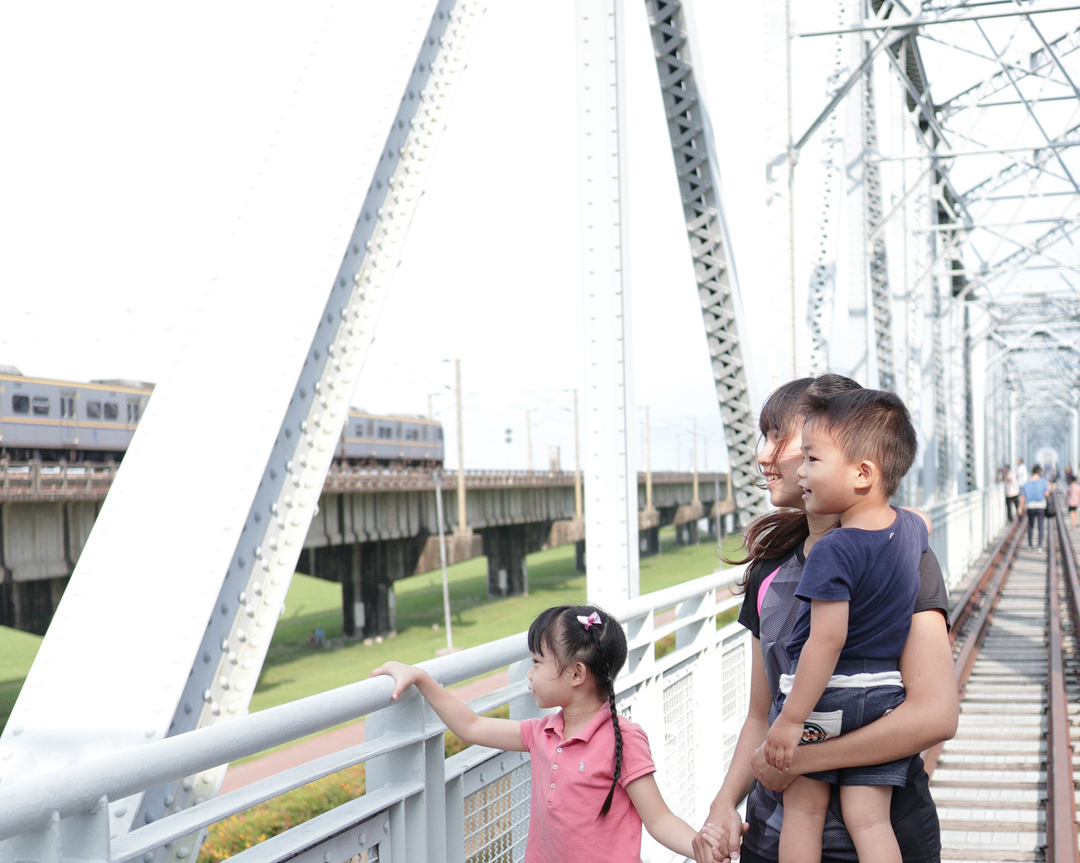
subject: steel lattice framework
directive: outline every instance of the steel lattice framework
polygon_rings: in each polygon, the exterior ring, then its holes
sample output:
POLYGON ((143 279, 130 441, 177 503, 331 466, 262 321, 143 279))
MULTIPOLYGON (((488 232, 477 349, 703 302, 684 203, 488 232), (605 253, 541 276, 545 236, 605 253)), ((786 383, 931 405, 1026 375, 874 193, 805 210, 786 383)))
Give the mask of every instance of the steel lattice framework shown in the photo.
POLYGON ((750 394, 740 333, 744 329, 738 286, 720 195, 720 178, 708 107, 701 98, 695 74, 695 58, 701 55, 695 47, 685 5, 677 0, 647 0, 646 4, 692 258, 715 383, 727 442, 732 486, 739 511, 751 515, 762 509, 763 498, 755 486, 757 429, 751 417, 750 394))
MULTIPOLYGON (((787 111, 789 134, 775 117, 769 121, 769 173, 788 177, 789 194, 770 194, 770 223, 779 233, 812 221, 807 214, 839 207, 839 242, 833 250, 824 227, 794 240, 805 249, 773 284, 771 304, 779 309, 792 295, 805 297, 810 336, 792 358, 790 374, 820 371, 824 365, 853 375, 868 385, 895 389, 908 400, 923 440, 920 461, 905 490, 912 503, 939 500, 990 482, 1004 461, 1035 460, 1034 441, 1024 428, 1063 427, 1053 446, 1061 463, 1077 463, 1075 386, 1080 368, 1070 326, 1078 319, 1076 230, 1080 227, 1080 162, 1074 152, 1080 137, 1080 6, 1053 0, 984 4, 945 0, 913 4, 892 0, 803 4, 797 23, 783 0, 770 0, 764 13, 767 46, 786 44, 788 81, 815 78, 829 83, 819 111, 791 99, 773 110, 787 111), (837 192, 835 128, 842 128, 846 192, 837 192)), ((777 88, 765 85, 771 105, 777 88)))

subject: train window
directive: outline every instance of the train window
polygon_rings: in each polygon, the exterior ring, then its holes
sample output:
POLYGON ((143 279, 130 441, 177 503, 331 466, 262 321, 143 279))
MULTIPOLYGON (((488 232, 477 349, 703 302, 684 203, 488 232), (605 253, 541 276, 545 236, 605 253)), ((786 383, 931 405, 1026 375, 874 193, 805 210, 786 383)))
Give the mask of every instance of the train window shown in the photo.
POLYGON ((402 424, 399 422, 394 424, 394 435, 395 439, 401 439, 402 435, 402 424))
POLYGON ((100 419, 102 414, 102 405, 100 401, 88 401, 86 404, 86 414, 88 419, 100 419))
POLYGON ((127 421, 130 423, 137 423, 139 419, 139 402, 128 401, 127 406, 127 421))
POLYGON ((25 414, 29 413, 30 407, 30 400, 28 396, 24 395, 13 395, 12 400, 12 409, 14 413, 18 413, 25 414))
POLYGON ((443 431, 441 426, 436 429, 436 440, 441 441, 443 440, 443 431))
POLYGON ((415 428, 407 428, 405 431, 405 439, 409 441, 414 441, 419 440, 419 430, 415 428))
POLYGON ((34 415, 45 416, 49 415, 50 407, 50 401, 48 397, 40 396, 34 396, 32 402, 32 411, 34 415))
POLYGON ((76 418, 74 401, 74 397, 66 394, 62 394, 59 401, 60 407, 60 414, 61 418, 74 419, 76 418))
POLYGON ((104 418, 107 420, 118 420, 118 404, 110 402, 104 402, 104 418))
POLYGON ((357 437, 363 437, 364 433, 364 423, 359 423, 356 427, 355 433, 357 437))

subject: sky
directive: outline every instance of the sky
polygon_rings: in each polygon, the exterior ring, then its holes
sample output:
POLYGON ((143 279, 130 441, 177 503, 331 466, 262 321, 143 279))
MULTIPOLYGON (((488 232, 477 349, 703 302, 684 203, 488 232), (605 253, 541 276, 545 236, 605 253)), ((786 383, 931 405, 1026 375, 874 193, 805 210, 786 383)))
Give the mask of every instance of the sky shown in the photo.
MULTIPOLYGON (((64 4, 64 14, 9 4, 0 31, 0 106, 6 133, 0 141, 0 361, 32 376, 74 380, 121 378, 159 382, 171 373, 169 332, 199 319, 205 297, 234 318, 237 342, 219 349, 243 350, 244 301, 229 303, 227 279, 206 283, 238 221, 291 205, 260 185, 260 165, 271 158, 280 133, 319 110, 346 117, 357 82, 344 64, 334 83, 313 94, 304 79, 314 56, 415 50, 387 43, 366 26, 364 5, 313 3, 301 6, 197 3, 171 8, 139 3, 64 4)), ((532 465, 547 466, 550 446, 560 446, 562 467, 574 466, 573 389, 583 392, 573 2, 554 0, 538 15, 532 3, 488 3, 352 403, 372 412, 427 414, 430 405, 447 430, 448 465, 456 466, 452 359, 461 361, 466 467, 518 469, 532 465)), ((633 370, 640 438, 649 406, 653 469, 688 469, 696 419, 699 469, 725 468, 726 456, 643 6, 628 2, 630 215, 633 370)), ((713 111, 724 182, 746 217, 732 227, 740 272, 753 272, 760 191, 746 166, 755 149, 754 94, 746 87, 732 87, 758 37, 740 24, 740 4, 724 2, 697 9, 707 91, 723 94, 713 111)), ((324 189, 327 208, 353 206, 330 181, 324 189)))

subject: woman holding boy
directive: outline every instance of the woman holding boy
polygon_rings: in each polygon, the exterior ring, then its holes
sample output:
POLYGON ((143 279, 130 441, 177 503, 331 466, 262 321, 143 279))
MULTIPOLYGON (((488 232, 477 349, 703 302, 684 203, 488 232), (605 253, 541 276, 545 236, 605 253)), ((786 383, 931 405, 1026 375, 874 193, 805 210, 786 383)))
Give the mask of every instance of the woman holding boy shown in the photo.
MULTIPOLYGON (((740 858, 745 863, 777 863, 783 812, 783 790, 799 775, 842 768, 859 767, 911 757, 904 785, 892 794, 892 825, 904 863, 933 863, 940 858, 939 826, 919 752, 955 734, 958 711, 950 645, 947 636, 948 598, 937 562, 929 552, 919 562, 919 584, 910 631, 898 661, 906 692, 906 700, 888 715, 842 736, 794 749, 789 770, 782 773, 768 766, 762 747, 769 729, 769 713, 779 690, 781 676, 792 671, 787 649, 801 603, 794 597, 807 555, 815 543, 839 524, 839 516, 808 513, 797 473, 804 462, 801 444, 803 395, 809 390, 821 396, 860 388, 854 381, 834 374, 792 381, 774 392, 762 409, 760 423, 764 444, 759 459, 772 503, 781 509, 757 519, 747 530, 745 542, 748 553, 744 601, 740 621, 755 636, 749 709, 728 772, 707 817, 710 833, 720 837, 720 848, 713 850, 714 841, 699 833, 694 846, 699 863, 740 858), (735 808, 747 795, 747 824, 735 808)), ((854 861, 857 857, 834 794, 827 813, 822 841, 823 862, 854 861)))

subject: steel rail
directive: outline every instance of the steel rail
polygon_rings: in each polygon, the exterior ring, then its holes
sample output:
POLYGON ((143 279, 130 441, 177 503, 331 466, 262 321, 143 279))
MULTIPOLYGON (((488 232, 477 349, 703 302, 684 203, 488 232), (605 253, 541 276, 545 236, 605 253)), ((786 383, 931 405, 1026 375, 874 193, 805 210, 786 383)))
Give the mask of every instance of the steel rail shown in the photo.
POLYGON ((1076 565, 1062 510, 1060 494, 1055 519, 1063 564, 1059 565, 1055 542, 1048 542, 1048 613, 1047 748, 1046 855, 1047 863, 1078 863, 1080 859, 1077 842, 1075 787, 1072 765, 1073 752, 1071 741, 1065 673, 1065 653, 1059 592, 1060 568, 1066 569, 1065 578, 1073 586, 1071 614, 1076 622, 1076 565))
MULTIPOLYGON (((950 611, 950 644, 956 645, 961 629, 971 620, 972 625, 960 651, 954 661, 958 698, 962 701, 978 653, 978 649, 987 633, 1022 537, 1021 520, 1018 516, 1011 528, 993 550, 985 565, 950 611)), ((931 777, 947 741, 942 741, 922 753, 926 774, 931 777)))
POLYGON ((994 572, 999 565, 1010 565, 1018 539, 1017 535, 1021 530, 1021 521, 1019 517, 1012 523, 1011 528, 991 551, 990 556, 980 572, 953 606, 949 616, 950 634, 949 632, 950 643, 955 644, 960 630, 978 607, 994 572), (1006 547, 1012 542, 1011 548, 1006 547))

